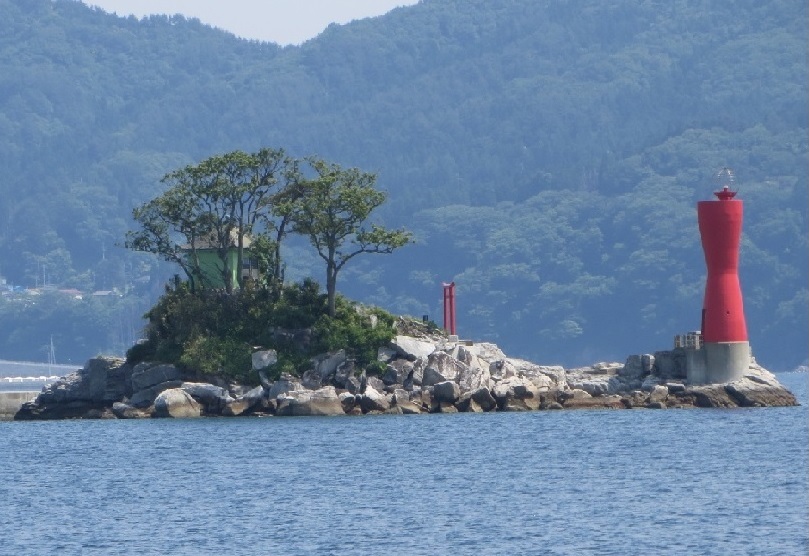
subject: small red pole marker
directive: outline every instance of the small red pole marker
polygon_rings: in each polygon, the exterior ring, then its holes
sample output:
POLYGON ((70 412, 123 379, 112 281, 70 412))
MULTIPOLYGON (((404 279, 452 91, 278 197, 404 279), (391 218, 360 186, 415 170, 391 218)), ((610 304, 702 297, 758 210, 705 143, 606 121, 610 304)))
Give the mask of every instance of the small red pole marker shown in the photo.
POLYGON ((455 285, 454 281, 448 284, 443 282, 444 318, 444 328, 450 335, 456 335, 456 321, 455 298, 455 285))

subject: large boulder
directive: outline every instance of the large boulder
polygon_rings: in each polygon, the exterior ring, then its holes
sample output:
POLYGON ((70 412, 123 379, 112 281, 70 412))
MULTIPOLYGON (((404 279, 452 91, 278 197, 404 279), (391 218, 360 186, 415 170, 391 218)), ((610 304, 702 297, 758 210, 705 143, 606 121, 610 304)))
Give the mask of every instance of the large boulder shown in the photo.
POLYGON ((429 356, 437 349, 433 342, 418 339, 408 336, 397 335, 391 341, 389 347, 395 351, 398 355, 411 361, 421 358, 425 358, 429 356))
POLYGON ((385 371, 382 375, 381 379, 385 385, 392 385, 403 384, 405 380, 413 371, 414 365, 409 360, 397 359, 390 362, 387 366, 385 371))
POLYGON ((466 412, 487 412, 497 409, 497 402, 488 388, 478 388, 478 389, 464 393, 456 404, 455 404, 459 411, 466 412))
POLYGON ((567 399, 562 402, 563 407, 567 409, 624 409, 627 407, 624 402, 622 397, 618 395, 604 395, 602 396, 573 397, 567 399))
POLYGON ((213 414, 220 414, 225 407, 234 401, 227 390, 221 387, 206 383, 195 383, 185 382, 179 387, 185 391, 204 406, 206 412, 213 414))
POLYGON ((540 404, 539 390, 530 380, 520 377, 508 377, 496 383, 492 392, 493 397, 496 399, 499 411, 514 411, 535 410, 539 408, 540 404))
POLYGON ((357 404, 358 400, 357 396, 348 392, 343 392, 338 395, 343 410, 346 414, 351 413, 357 404))
POLYGON ((686 400, 697 407, 708 408, 716 407, 721 408, 730 408, 739 406, 736 401, 720 383, 715 385, 707 385, 695 386, 688 388, 682 393, 678 394, 676 398, 686 400))
POLYGON ((267 401, 265 389, 261 386, 257 386, 234 399, 228 402, 222 410, 222 415, 227 416, 237 416, 246 414, 254 410, 265 410, 265 412, 274 412, 275 408, 274 404, 271 409, 267 405, 267 401))
POLYGON ((314 391, 290 391, 278 398, 277 416, 315 416, 344 415, 345 413, 342 403, 333 386, 327 386, 314 391))
POLYGON ((464 346, 460 346, 459 354, 463 359, 459 359, 463 364, 458 375, 457 380, 461 393, 477 390, 481 388, 490 388, 492 383, 489 363, 472 353, 466 350, 464 346))
POLYGON ((626 380, 638 380, 642 381, 644 377, 650 374, 652 370, 654 361, 654 356, 649 354, 644 354, 642 355, 630 355, 627 359, 623 367, 619 370, 618 374, 626 380))
POLYGON ((354 377, 355 369, 355 362, 352 360, 347 360, 336 368, 332 381, 333 385, 341 389, 348 389, 347 383, 348 383, 350 379, 354 377))
POLYGON ((452 381, 444 381, 434 385, 433 390, 433 398, 439 402, 445 402, 454 403, 460 398, 460 389, 458 384, 452 381))
POLYGON ((530 380, 536 386, 538 390, 542 392, 550 390, 564 390, 567 386, 566 372, 562 366, 550 366, 538 365, 526 360, 512 358, 508 358, 505 362, 506 368, 513 369, 514 375, 530 380))
POLYGON ((338 369, 347 362, 347 358, 345 350, 341 350, 343 349, 318 356, 312 359, 312 369, 320 384, 326 384, 335 376, 338 369))
POLYGON ((476 342, 472 343, 467 343, 458 346, 458 352, 461 353, 461 348, 465 351, 480 358, 485 361, 490 362, 498 360, 503 360, 507 358, 505 354, 496 344, 484 342, 476 342))
POLYGON ((185 391, 179 388, 162 391, 155 400, 154 405, 154 416, 166 418, 187 418, 200 417, 201 413, 201 405, 189 394, 185 391))
POLYGON ((269 349, 271 350, 260 350, 253 352, 251 357, 252 369, 256 371, 263 370, 277 362, 277 351, 269 349))
POLYGON ((438 351, 429 356, 422 380, 422 386, 432 386, 440 382, 449 381, 457 381, 464 370, 468 370, 467 366, 447 353, 438 351))
POLYGON ((371 386, 367 386, 360 398, 360 406, 363 413, 367 413, 373 411, 383 412, 388 410, 390 406, 390 402, 385 394, 377 390, 371 386))
POLYGON ((779 383, 775 375, 762 367, 752 360, 748 370, 744 374, 743 378, 726 385, 726 390, 741 407, 758 407, 791 406, 798 405, 795 396, 779 383))
POLYGON ((280 378, 280 379, 273 383, 265 396, 269 399, 275 399, 280 395, 293 391, 297 391, 304 390, 304 388, 300 381, 290 375, 285 373, 280 378))
POLYGON ((589 373, 580 369, 575 369, 568 373, 567 378, 567 384, 572 389, 580 389, 585 391, 592 396, 598 396, 616 393, 627 389, 619 377, 609 374, 605 374, 589 373))
POLYGON ((132 392, 137 392, 165 382, 182 379, 182 374, 174 365, 166 364, 142 363, 135 366, 131 376, 131 384, 132 392))
POLYGON ((126 402, 134 407, 141 409, 151 406, 159 394, 166 390, 180 387, 184 382, 180 380, 171 380, 137 391, 131 395, 126 402))
POLYGON ((114 402, 111 409, 113 414, 120 419, 134 419, 150 417, 150 413, 134 407, 126 403, 120 402, 114 402))
POLYGON ((395 407, 399 407, 401 414, 417 414, 421 413, 420 399, 418 404, 411 399, 412 392, 402 389, 394 389, 392 401, 395 407))

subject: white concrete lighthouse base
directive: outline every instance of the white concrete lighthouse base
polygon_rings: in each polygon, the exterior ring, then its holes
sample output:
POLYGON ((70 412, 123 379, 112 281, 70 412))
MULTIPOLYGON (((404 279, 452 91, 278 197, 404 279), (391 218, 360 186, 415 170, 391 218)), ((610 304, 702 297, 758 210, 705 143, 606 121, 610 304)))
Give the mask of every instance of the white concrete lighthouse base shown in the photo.
POLYGON ((687 380, 689 384, 722 384, 741 379, 750 366, 750 349, 749 342, 729 342, 705 343, 701 349, 686 349, 686 364, 687 380))

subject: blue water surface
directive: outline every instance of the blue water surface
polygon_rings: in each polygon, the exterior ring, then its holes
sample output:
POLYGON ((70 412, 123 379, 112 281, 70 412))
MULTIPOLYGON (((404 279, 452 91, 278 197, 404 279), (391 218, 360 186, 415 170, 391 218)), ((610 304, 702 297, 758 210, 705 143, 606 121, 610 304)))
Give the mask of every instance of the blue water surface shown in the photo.
POLYGON ((0 422, 0 554, 426 554, 696 554, 805 555, 809 550, 809 511, 807 373, 779 374, 779 379, 800 397, 801 408, 583 411, 369 417, 27 422, 0 422))

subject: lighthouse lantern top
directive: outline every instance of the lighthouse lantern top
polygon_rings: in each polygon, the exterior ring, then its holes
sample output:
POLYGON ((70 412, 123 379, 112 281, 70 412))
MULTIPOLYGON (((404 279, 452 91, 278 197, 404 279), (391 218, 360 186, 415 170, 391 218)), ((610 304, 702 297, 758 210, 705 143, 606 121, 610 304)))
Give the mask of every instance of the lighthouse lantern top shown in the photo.
POLYGON ((722 189, 713 193, 721 201, 726 201, 732 199, 736 196, 737 192, 732 190, 731 187, 735 182, 735 175, 732 169, 728 167, 724 167, 714 175, 714 181, 722 189))

